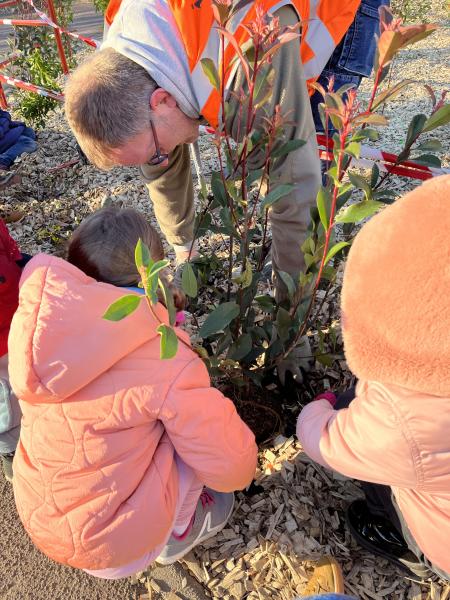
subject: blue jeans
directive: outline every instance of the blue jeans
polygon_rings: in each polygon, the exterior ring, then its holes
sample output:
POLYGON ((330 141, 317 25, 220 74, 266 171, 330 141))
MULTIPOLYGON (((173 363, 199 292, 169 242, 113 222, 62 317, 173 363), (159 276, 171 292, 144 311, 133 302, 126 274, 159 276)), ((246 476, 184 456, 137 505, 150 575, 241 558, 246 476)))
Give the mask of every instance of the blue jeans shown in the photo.
POLYGON ((20 434, 21 410, 17 398, 12 392, 7 378, 0 377, 0 455, 12 453, 16 450, 16 448, 20 434))
POLYGON ((15 159, 23 153, 31 153, 37 150, 38 146, 36 139, 35 132, 29 127, 25 127, 23 133, 13 145, 0 155, 0 165, 8 168, 14 163, 15 159))
MULTIPOLYGON (((319 83, 326 89, 330 77, 334 75, 334 91, 338 90, 342 85, 353 84, 357 89, 363 77, 369 77, 372 71, 376 47, 376 40, 375 35, 379 35, 379 17, 378 8, 383 5, 388 5, 390 0, 362 0, 353 22, 344 37, 336 48, 318 79, 319 83)), ((316 91, 311 98, 311 105, 316 131, 320 132, 324 131, 317 106, 323 101, 321 94, 316 91)), ((331 134, 332 127, 330 123, 329 130, 331 134)))

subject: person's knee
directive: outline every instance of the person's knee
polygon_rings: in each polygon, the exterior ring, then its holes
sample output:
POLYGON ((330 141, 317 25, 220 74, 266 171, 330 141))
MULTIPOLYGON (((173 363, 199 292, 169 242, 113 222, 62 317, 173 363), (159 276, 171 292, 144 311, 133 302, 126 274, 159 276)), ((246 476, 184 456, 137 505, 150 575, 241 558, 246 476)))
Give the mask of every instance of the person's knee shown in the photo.
POLYGON ((26 137, 32 140, 36 140, 36 135, 34 130, 30 127, 26 126, 23 131, 22 136, 26 137))

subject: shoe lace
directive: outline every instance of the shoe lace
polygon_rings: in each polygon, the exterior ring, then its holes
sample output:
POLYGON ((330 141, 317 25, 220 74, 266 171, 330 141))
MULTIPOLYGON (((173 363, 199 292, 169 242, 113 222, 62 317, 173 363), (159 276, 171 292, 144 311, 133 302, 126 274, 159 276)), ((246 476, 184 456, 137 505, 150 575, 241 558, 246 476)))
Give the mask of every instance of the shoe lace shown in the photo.
POLYGON ((215 503, 214 497, 208 492, 204 489, 200 496, 200 500, 202 504, 202 507, 205 508, 205 506, 211 505, 215 503))

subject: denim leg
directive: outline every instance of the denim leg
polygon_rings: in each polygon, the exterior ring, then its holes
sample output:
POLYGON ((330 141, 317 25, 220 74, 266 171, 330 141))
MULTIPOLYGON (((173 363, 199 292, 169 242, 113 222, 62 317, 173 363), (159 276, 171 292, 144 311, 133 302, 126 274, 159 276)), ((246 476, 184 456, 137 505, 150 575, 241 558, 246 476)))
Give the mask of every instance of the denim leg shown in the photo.
POLYGON ((0 377, 0 454, 8 454, 14 452, 16 449, 20 434, 21 410, 17 398, 13 393, 6 378, 0 377))
POLYGON ((31 139, 32 140, 36 140, 36 136, 35 132, 32 128, 27 126, 24 130, 22 134, 23 137, 27 137, 31 139))
MULTIPOLYGON (((326 88, 330 77, 335 76, 334 91, 338 90, 342 85, 351 84, 357 88, 361 81, 362 77, 369 77, 372 71, 376 47, 376 35, 379 35, 379 15, 378 10, 380 6, 389 4, 389 0, 362 0, 352 24, 339 44, 334 51, 318 80, 321 85, 326 88)), ((323 132, 323 128, 318 111, 318 105, 323 101, 319 92, 315 92, 311 98, 311 105, 317 132, 323 132)), ((330 123, 330 135, 333 130, 330 123)))
MULTIPOLYGON (((340 71, 339 67, 333 68, 325 68, 322 72, 317 81, 320 84, 326 89, 330 78, 334 76, 334 84, 333 88, 336 92, 342 85, 351 84, 354 88, 358 88, 361 81, 362 77, 358 75, 353 75, 348 72, 340 71)), ((310 99, 310 101, 316 132, 323 133, 324 129, 320 116, 318 105, 323 102, 323 96, 316 90, 310 99)), ((328 131, 330 138, 335 131, 330 120, 328 121, 328 131)))
POLYGON ((352 387, 338 396, 335 406, 334 405, 335 410, 339 410, 344 408, 348 408, 351 402, 355 397, 355 387, 352 387))
POLYGON ((17 157, 24 153, 31 153, 37 150, 38 146, 37 142, 35 140, 35 136, 34 131, 30 128, 25 128, 24 133, 18 138, 17 142, 0 155, 0 164, 9 168, 14 162, 17 157), (31 133, 33 137, 30 137, 31 133))

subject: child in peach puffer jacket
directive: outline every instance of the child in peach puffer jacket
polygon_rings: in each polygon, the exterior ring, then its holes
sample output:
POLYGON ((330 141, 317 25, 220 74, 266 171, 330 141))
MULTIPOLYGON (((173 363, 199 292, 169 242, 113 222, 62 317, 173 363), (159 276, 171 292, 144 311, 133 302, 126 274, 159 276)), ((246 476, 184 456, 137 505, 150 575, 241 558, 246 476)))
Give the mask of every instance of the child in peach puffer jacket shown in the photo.
POLYGON ((257 452, 254 436, 237 414, 233 403, 212 387, 204 364, 190 346, 188 335, 178 327, 179 349, 174 359, 160 360, 158 324, 169 321, 166 308, 158 302, 152 313, 143 301, 134 313, 116 323, 101 318, 108 306, 124 294, 122 287, 132 287, 137 294, 139 277, 134 262, 134 249, 139 237, 149 246, 153 260, 164 258, 158 234, 137 211, 104 209, 85 220, 74 233, 69 246, 68 261, 42 254, 33 258, 24 270, 20 285, 19 307, 13 319, 9 341, 11 384, 19 399, 23 415, 20 439, 14 462, 14 492, 20 518, 35 544, 52 559, 104 578, 125 577, 143 569, 154 560, 166 565, 179 559, 192 548, 224 527, 233 509, 233 491, 247 486, 254 476, 257 452))
POLYGON ((433 573, 450 580, 450 205, 450 176, 442 176, 427 182, 384 210, 364 226, 355 239, 347 262, 342 293, 342 324, 345 352, 349 367, 359 380, 354 398, 348 393, 336 400, 333 394, 324 394, 303 409, 298 419, 297 434, 305 450, 316 462, 361 481, 367 499, 354 501, 346 513, 351 532, 360 545, 423 577, 433 573))

